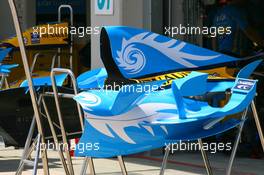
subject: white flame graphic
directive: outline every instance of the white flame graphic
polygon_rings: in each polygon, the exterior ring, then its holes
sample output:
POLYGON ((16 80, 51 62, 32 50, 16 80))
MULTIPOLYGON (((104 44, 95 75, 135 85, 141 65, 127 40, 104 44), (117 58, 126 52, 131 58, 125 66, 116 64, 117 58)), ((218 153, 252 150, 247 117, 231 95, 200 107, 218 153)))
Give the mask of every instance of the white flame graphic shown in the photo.
POLYGON ((150 34, 149 32, 143 32, 127 40, 123 37, 122 43, 122 47, 120 51, 117 51, 117 55, 116 59, 120 65, 117 65, 127 71, 128 74, 136 74, 140 72, 145 66, 147 61, 143 51, 135 47, 136 42, 137 43, 144 44, 150 46, 155 49, 159 51, 170 59, 188 68, 191 67, 197 67, 197 65, 195 65, 189 61, 187 60, 210 60, 218 57, 221 55, 207 56, 195 55, 180 51, 184 48, 186 44, 185 42, 181 42, 175 46, 174 45, 178 42, 180 41, 173 39, 169 41, 161 43, 154 40, 160 35, 154 33, 150 34))
MULTIPOLYGON (((169 117, 177 117, 179 116, 177 114, 165 113, 156 112, 162 109, 175 109, 177 108, 175 104, 159 103, 145 103, 147 104, 142 104, 125 113, 119 115, 113 116, 98 116, 85 112, 85 117, 86 119, 90 124, 92 126, 98 131, 103 134, 108 136, 114 138, 114 137, 113 133, 109 130, 110 127, 113 131, 113 132, 126 142, 132 144, 137 144, 133 140, 133 139, 129 137, 125 131, 125 128, 133 126, 134 127, 140 128, 142 127, 146 129, 150 134, 154 136, 155 135, 153 130, 151 126, 148 126, 140 125, 140 123, 147 122, 151 122, 164 117, 164 116, 169 117)), ((168 134, 168 132, 165 126, 161 125, 160 128, 165 132, 163 133, 168 134)))

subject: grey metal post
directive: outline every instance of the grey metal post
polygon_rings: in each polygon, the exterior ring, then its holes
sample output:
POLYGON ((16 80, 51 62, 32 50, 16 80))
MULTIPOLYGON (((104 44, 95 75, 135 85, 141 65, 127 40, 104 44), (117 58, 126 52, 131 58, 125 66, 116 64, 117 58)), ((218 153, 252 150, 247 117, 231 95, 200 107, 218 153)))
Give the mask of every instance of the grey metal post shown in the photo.
POLYGON ((40 54, 39 52, 35 54, 33 60, 30 70, 30 71, 32 74, 37 60, 40 54))
POLYGON ((263 133, 259 119, 258 115, 254 101, 252 101, 251 106, 252 112, 253 110, 253 115, 256 125, 258 132, 262 147, 262 148, 264 152, 264 138, 263 133))
MULTIPOLYGON (((74 91, 74 94, 77 95, 78 93, 78 85, 75 77, 72 71, 68 69, 57 68, 53 68, 55 69, 52 69, 51 74, 52 85, 54 93, 55 101, 58 115, 60 123, 63 141, 65 143, 67 143, 67 140, 64 126, 61 113, 60 106, 58 99, 58 93, 55 80, 55 73, 67 73, 71 78, 74 91)), ((90 167, 90 173, 93 175, 95 174, 94 166, 93 161, 91 157, 89 157, 85 159, 81 172, 81 174, 85 173, 87 168, 87 163, 89 163, 90 167)), ((82 130, 83 132, 84 130, 83 117, 80 105, 78 103, 77 106, 79 117, 80 122, 82 130)), ((67 150, 66 155, 69 163, 70 160, 70 164, 71 162, 71 160, 70 156, 68 151, 67 150)), ((70 170, 73 169, 71 164, 70 165, 70 170)))
MULTIPOLYGON (((28 83, 32 104, 34 111, 34 116, 35 116, 38 129, 38 131, 41 136, 42 143, 45 143, 45 139, 42 126, 41 124, 39 108, 38 108, 36 95, 30 71, 26 53, 22 34, 20 26, 18 19, 16 8, 14 2, 14 0, 8 0, 12 15, 15 28, 17 36, 21 54, 22 59, 25 72, 28 83)), ((48 162, 47 157, 47 152, 46 150, 42 150, 42 157, 44 174, 50 175, 49 174, 48 162)))
POLYGON ((128 174, 126 169, 124 161, 122 156, 118 156, 119 166, 120 164, 121 170, 123 175, 127 175, 128 174))
POLYGON ((6 75, 2 74, 0 84, 0 91, 2 89, 5 81, 5 76, 6 75))
POLYGON ((81 170, 80 175, 85 175, 86 174, 88 163, 90 166, 89 167, 91 175, 95 175, 95 170, 93 160, 92 158, 88 157, 89 158, 85 158, 85 159, 82 166, 81 170))
MULTIPOLYGON (((61 11, 64 7, 65 8, 70 10, 70 25, 73 26, 73 8, 69 5, 67 5, 63 4, 65 5, 60 5, 58 9, 58 21, 60 24, 61 20, 61 11)), ((73 60, 72 62, 73 55, 72 57, 73 49, 73 35, 71 35, 70 38, 70 69, 73 70, 73 60)), ((60 58, 60 54, 58 57, 58 67, 62 66, 61 65, 60 60, 61 60, 60 58)), ((62 52, 61 51, 61 48, 58 48, 58 53, 62 52)))
MULTIPOLYGON (((73 86, 74 94, 77 95, 79 91, 78 90, 78 85, 74 74, 71 70, 67 69, 59 68, 54 68, 53 70, 52 68, 51 74, 51 78, 53 85, 53 90, 56 89, 56 92, 54 90, 54 95, 55 97, 55 93, 57 93, 57 98, 58 96, 56 84, 55 77, 55 73, 64 73, 68 74, 71 78, 73 86)), ((79 118, 82 130, 84 130, 83 117, 81 107, 78 103, 77 104, 76 102, 79 116, 79 118)))
POLYGON ((161 168, 160 173, 159 175, 164 175, 167 163, 170 151, 170 148, 171 144, 170 144, 166 146, 165 151, 165 155, 164 155, 162 164, 161 168))
POLYGON ((8 89, 10 88, 7 78, 7 76, 5 76, 5 88, 8 89))
MULTIPOLYGON (((55 127, 54 129, 53 123, 50 116, 47 106, 45 101, 44 96, 40 95, 42 96, 40 97, 42 102, 43 107, 50 127, 53 139, 56 146, 56 147, 60 145, 59 144, 58 138, 56 134, 55 127)), ((68 175, 70 174, 62 151, 60 147, 58 149, 59 156, 63 166, 64 170, 65 170, 65 174, 68 175)))
POLYGON ((213 173, 212 174, 212 169, 210 165, 210 161, 209 160, 206 152, 203 148, 203 144, 202 139, 198 139, 198 143, 199 143, 203 159, 206 169, 208 175, 212 175, 213 173))
POLYGON ((40 145, 41 139, 41 135, 39 134, 38 133, 37 140, 36 150, 34 164, 33 169, 33 173, 31 174, 36 175, 37 173, 38 166, 39 156, 41 146, 40 145))
POLYGON ((22 155, 22 156, 18 169, 16 173, 16 175, 20 175, 23 169, 24 165, 24 160, 28 157, 26 156, 29 150, 31 141, 33 136, 34 130, 36 123, 35 117, 33 115, 33 117, 30 128, 29 133, 27 137, 26 141, 22 155))
POLYGON ((172 0, 168 0, 168 10, 169 8, 168 13, 168 19, 169 27, 172 27, 172 0))
MULTIPOLYGON (((39 52, 35 54, 33 60, 30 70, 32 74, 33 73, 36 63, 41 54, 40 52, 39 52)), ((58 55, 59 54, 55 53, 52 58, 51 69, 52 70, 53 69, 55 65, 56 59, 58 55)))
POLYGON ((226 175, 230 175, 231 173, 233 164, 237 150, 241 136, 241 135, 244 125, 245 122, 248 109, 247 107, 243 114, 241 118, 241 121, 242 119, 240 126, 239 124, 238 132, 233 148, 230 158, 226 173, 226 175))
MULTIPOLYGON (((58 72, 59 68, 56 68, 52 70, 51 73, 52 89, 53 87, 54 96, 57 112, 58 117, 61 129, 62 139, 64 144, 67 145, 68 145, 66 132, 65 129, 61 111, 60 106, 58 95, 58 92, 56 84, 55 76, 55 72, 58 72)), ((66 157, 70 174, 73 175, 74 175, 74 171, 71 157, 69 151, 68 147, 65 152, 66 152, 66 157)))

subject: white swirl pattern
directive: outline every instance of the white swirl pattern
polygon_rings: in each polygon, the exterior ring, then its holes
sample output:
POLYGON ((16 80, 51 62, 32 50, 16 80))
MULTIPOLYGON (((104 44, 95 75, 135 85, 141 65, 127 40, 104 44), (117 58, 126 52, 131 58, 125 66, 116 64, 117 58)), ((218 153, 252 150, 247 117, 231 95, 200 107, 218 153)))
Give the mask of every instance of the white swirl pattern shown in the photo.
POLYGON ((91 110, 90 107, 94 107, 100 105, 102 101, 100 97, 94 94, 86 92, 84 96, 80 96, 80 98, 79 96, 80 100, 85 102, 85 107, 87 110, 91 110))
POLYGON ((185 42, 179 42, 178 40, 172 39, 168 41, 161 43, 154 40, 160 35, 153 33, 148 32, 144 32, 127 39, 123 38, 122 43, 122 47, 120 51, 117 51, 117 55, 116 59, 118 63, 118 66, 124 70, 129 74, 136 74, 141 72, 145 66, 147 61, 146 57, 143 51, 135 47, 137 43, 146 45, 151 47, 157 50, 166 56, 170 59, 188 68, 191 67, 199 67, 191 62, 192 61, 210 60, 219 57, 220 55, 207 56, 195 55, 188 53, 182 51, 186 44, 185 42), (177 41, 180 43, 176 45, 177 41))

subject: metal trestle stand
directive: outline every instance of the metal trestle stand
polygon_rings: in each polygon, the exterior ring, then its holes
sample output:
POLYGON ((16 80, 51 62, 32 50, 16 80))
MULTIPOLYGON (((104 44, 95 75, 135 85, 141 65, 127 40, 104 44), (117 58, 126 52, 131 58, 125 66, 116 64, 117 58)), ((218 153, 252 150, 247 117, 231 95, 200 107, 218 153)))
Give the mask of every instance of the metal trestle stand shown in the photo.
POLYGON ((8 74, 3 74, 5 73, 1 74, 0 73, 1 78, 0 83, 0 90, 4 89, 3 88, 3 87, 8 88, 9 88, 9 85, 7 80, 8 74))
MULTIPOLYGON (((51 72, 51 78, 52 82, 53 94, 49 94, 53 96, 54 96, 55 100, 56 107, 59 120, 63 143, 67 145, 67 134, 65 130, 64 124, 60 107, 59 98, 60 97, 69 98, 73 98, 73 96, 78 94, 78 87, 75 76, 71 70, 67 69, 58 68, 54 68, 51 72), (56 73, 65 73, 69 75, 71 79, 72 86, 74 91, 74 94, 68 94, 58 93, 58 90, 56 85, 55 76, 56 73)), ((84 161, 81 171, 81 175, 82 175, 86 174, 87 168, 88 163, 89 165, 90 173, 91 175, 95 175, 95 170, 93 160, 91 157, 87 157, 84 161)), ((74 172, 71 157, 69 153, 69 150, 66 150, 66 157, 70 174, 74 174, 74 172)), ((76 103, 78 111, 80 123, 82 130, 83 131, 84 131, 83 112, 82 114, 81 106, 77 103, 76 103)), ((122 172, 123 175, 127 175, 127 171, 122 157, 118 155, 118 159, 122 172)))
POLYGON ((256 125, 256 126, 259 136, 259 137, 262 147, 264 153, 264 139, 263 132, 260 121, 258 115, 256 108, 255 102, 253 100, 251 104, 251 110, 252 108, 253 115, 256 125))
MULTIPOLYGON (((41 124, 40 114, 38 105, 37 100, 36 93, 34 88, 32 79, 29 67, 27 56, 26 54, 24 42, 22 34, 21 29, 18 18, 16 7, 14 1, 15 0, 8 0, 9 5, 11 10, 13 20, 18 41, 21 55, 26 76, 26 78, 28 82, 29 90, 31 98, 32 104, 34 111, 34 117, 35 117, 39 135, 41 135, 39 137, 41 141, 41 143, 45 143, 45 139, 42 125, 41 124)), ((47 154, 46 150, 41 150, 42 161, 43 165, 44 174, 47 175, 49 175, 49 170, 48 163, 47 154)))
MULTIPOLYGON (((241 118, 241 122, 239 126, 238 127, 238 131, 235 142, 233 148, 230 158, 228 166, 226 171, 226 175, 230 175, 237 150, 243 129, 244 123, 245 122, 248 109, 248 107, 243 113, 241 118)), ((205 151, 205 150, 202 149, 202 145, 203 145, 202 139, 198 139, 198 143, 199 143, 201 148, 201 152, 205 166, 206 170, 208 175, 212 175, 213 174, 212 169, 210 165, 210 162, 205 151)), ((165 170, 169 155, 170 149, 169 145, 168 145, 165 151, 165 155, 164 155, 162 164, 160 172, 160 175, 164 175, 165 170)), ((251 105, 254 116, 256 122, 260 137, 262 137, 261 140, 262 138, 261 142, 263 142, 263 134, 260 134, 263 132, 260 132, 261 130, 260 124, 258 118, 254 102, 252 102, 251 105)))

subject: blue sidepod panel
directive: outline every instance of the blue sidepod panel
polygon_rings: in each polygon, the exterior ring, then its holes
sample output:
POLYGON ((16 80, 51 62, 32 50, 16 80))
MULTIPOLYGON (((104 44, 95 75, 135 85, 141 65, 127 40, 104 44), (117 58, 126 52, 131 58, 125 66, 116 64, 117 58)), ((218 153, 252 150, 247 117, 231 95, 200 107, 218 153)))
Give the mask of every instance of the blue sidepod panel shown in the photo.
MULTIPOLYGON (((52 85, 51 78, 48 76, 44 77, 40 77, 31 79, 33 80, 33 84, 35 87, 46 86, 50 86, 52 85)), ((67 77, 67 74, 62 74, 58 75, 55 75, 55 78, 57 86, 62 86, 64 82, 67 77)), ((20 87, 28 87, 28 82, 29 81, 25 80, 20 84, 20 87)))
POLYGON ((110 41, 110 45, 113 59, 117 66, 120 71, 125 78, 135 78, 148 75, 155 73, 159 73, 169 71, 174 71, 186 69, 194 69, 203 67, 214 66, 220 64, 231 62, 238 61, 239 59, 222 54, 187 43, 179 40, 173 39, 154 33, 142 29, 120 26, 114 26, 110 27, 104 27, 106 31, 110 41))
POLYGON ((0 73, 7 74, 11 72, 10 68, 11 69, 15 68, 19 66, 18 64, 5 65, 1 64, 1 63, 12 49, 13 48, 5 48, 7 49, 0 48, 0 73))
POLYGON ((0 48, 0 64, 2 62, 7 55, 12 49, 13 48, 8 48, 4 49, 0 48))
POLYGON ((9 65, 0 65, 0 73, 2 73, 7 74, 11 72, 10 68, 11 69, 16 68, 20 65, 16 64, 11 64, 9 65))
MULTIPOLYGON (((163 90, 150 92, 136 104, 121 113, 116 114, 111 111, 112 107, 119 95, 120 91, 114 91, 92 90, 79 94, 75 98, 81 105, 85 114, 85 130, 77 147, 76 156, 109 157, 120 155, 126 155, 145 151, 164 146, 166 143, 173 142, 180 140, 191 140, 206 137, 220 133, 234 127, 240 123, 241 120, 231 119, 223 123, 216 123, 212 128, 205 129, 204 126, 210 122, 219 118, 222 118, 228 115, 243 111, 250 103, 254 97, 256 90, 256 81, 252 80, 238 78, 234 84, 232 91, 232 96, 227 105, 222 108, 215 108, 210 106, 205 102, 178 96, 176 98, 181 98, 182 106, 185 114, 184 118, 179 116, 178 103, 172 89, 163 90)), ((177 79, 174 82, 180 92, 182 87, 189 88, 193 88, 197 82, 186 78, 186 86, 183 81, 177 83, 177 79)), ((203 78, 204 74, 195 73, 193 78, 203 78)), ((198 93, 204 92, 202 91, 195 91, 198 93)), ((206 87, 201 89, 207 89, 206 87)), ((126 103, 124 100, 122 103, 126 103)))
POLYGON ((107 73, 105 68, 97 68, 99 69, 94 69, 90 71, 85 72, 77 77, 77 79, 78 87, 83 90, 93 88, 103 88, 104 86, 104 82, 107 77, 107 73))

